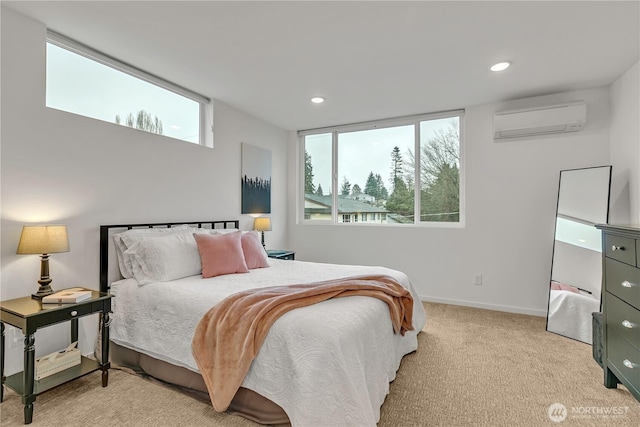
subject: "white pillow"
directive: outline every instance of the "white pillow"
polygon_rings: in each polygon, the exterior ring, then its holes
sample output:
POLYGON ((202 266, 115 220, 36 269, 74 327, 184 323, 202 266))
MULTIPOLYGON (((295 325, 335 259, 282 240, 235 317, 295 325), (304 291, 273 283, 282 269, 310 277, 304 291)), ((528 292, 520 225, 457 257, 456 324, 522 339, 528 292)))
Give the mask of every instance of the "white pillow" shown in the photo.
POLYGON ((115 245, 117 258, 121 274, 123 278, 133 278, 133 272, 132 268, 133 258, 126 255, 125 253, 128 248, 122 238, 124 236, 134 237, 139 235, 148 236, 161 236, 169 234, 181 233, 183 234, 190 233, 193 228, 187 225, 182 225, 169 228, 144 228, 127 230, 127 231, 112 235, 115 245))
POLYGON ((201 273, 201 261, 196 242, 192 233, 184 233, 180 234, 172 233, 159 236, 121 236, 128 248, 124 254, 134 259, 132 266, 133 277, 142 285, 154 282, 165 282, 201 273))

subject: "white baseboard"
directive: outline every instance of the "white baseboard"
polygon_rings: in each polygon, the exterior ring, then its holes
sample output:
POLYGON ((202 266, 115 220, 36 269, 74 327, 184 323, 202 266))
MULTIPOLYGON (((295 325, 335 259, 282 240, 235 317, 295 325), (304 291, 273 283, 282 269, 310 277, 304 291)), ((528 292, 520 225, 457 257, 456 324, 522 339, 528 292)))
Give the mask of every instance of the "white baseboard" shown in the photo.
POLYGON ((498 311, 529 315, 541 317, 547 317, 547 310, 540 310, 509 306, 489 304, 479 303, 470 301, 458 300, 420 295, 421 301, 438 303, 463 306, 498 311))

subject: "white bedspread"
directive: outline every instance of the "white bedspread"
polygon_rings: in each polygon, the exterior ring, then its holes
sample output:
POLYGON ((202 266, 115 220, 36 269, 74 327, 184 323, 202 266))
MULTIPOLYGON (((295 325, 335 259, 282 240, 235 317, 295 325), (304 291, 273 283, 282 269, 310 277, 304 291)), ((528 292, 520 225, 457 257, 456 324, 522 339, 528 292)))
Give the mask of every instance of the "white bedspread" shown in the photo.
POLYGON ((385 274, 393 277, 410 290, 414 299, 413 330, 402 336, 393 334, 388 308, 383 301, 362 296, 333 299, 289 312, 275 322, 242 385, 273 401, 283 408, 294 426, 373 426, 379 421, 380 409, 403 356, 417 349, 417 333, 424 327, 426 316, 417 293, 404 273, 381 267, 350 266, 269 259, 271 267, 252 270, 248 273, 227 275, 206 279, 194 276, 170 282, 159 282, 141 286, 133 279, 120 280, 112 285, 112 293, 116 296, 110 337, 115 343, 173 364, 199 372, 190 350, 193 333, 199 320, 211 307, 232 293, 251 288, 303 283, 366 274, 385 274))
POLYGON ((591 344, 593 340, 592 321, 592 313, 600 311, 600 301, 592 296, 576 293, 564 290, 557 290, 551 289, 549 297, 548 330, 564 336, 572 338, 591 344))

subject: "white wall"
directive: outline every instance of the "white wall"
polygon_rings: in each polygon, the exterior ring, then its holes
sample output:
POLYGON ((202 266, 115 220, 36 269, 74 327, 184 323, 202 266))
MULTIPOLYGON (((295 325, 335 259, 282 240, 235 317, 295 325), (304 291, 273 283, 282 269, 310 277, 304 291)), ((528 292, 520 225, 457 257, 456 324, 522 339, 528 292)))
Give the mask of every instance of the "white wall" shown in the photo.
POLYGON ((640 79, 640 62, 637 62, 611 86, 611 160, 614 167, 612 171, 613 177, 611 199, 611 211, 610 222, 640 224, 640 79))
POLYGON ((559 174, 560 170, 609 164, 609 88, 597 88, 534 98, 508 103, 475 106, 465 109, 465 143, 466 225, 462 228, 412 228, 329 225, 301 225, 296 222, 296 180, 300 175, 296 153, 299 143, 294 132, 289 135, 290 204, 289 212, 291 248, 297 251, 297 259, 338 263, 375 264, 403 270, 407 273, 422 297, 429 300, 546 316, 559 174), (558 103, 573 100, 585 100, 588 108, 588 123, 581 132, 505 142, 494 142, 492 136, 493 113, 497 110, 558 103), (483 286, 473 285, 475 273, 483 274, 483 286))
MULTIPOLYGON (((241 141, 272 150, 272 208, 273 230, 266 235, 267 245, 285 248, 286 228, 287 132, 239 111, 221 102, 214 102, 215 145, 213 149, 79 116, 45 107, 45 25, 2 7, 1 22, 1 90, 1 211, 0 296, 2 300, 31 295, 37 288, 40 261, 38 256, 15 254, 22 226, 28 223, 62 223, 68 226, 70 252, 51 255, 50 266, 54 289, 83 285, 98 290, 98 228, 100 224, 227 219, 241 219, 241 229, 251 229, 253 218, 240 215, 241 141)), ((36 356, 46 354, 67 346, 68 324, 40 330, 36 335, 36 356)), ((82 353, 91 352, 97 329, 95 316, 81 319, 80 338, 82 353)), ((9 374, 21 370, 22 352, 20 348, 9 349, 6 367, 9 374)), ((174 82, 188 87, 189 82, 174 82)))

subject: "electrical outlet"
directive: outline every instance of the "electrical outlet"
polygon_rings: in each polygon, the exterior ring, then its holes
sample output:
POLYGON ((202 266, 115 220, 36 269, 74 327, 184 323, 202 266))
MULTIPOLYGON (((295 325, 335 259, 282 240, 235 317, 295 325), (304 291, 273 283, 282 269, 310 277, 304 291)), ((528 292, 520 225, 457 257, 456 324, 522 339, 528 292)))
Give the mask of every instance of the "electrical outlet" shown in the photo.
POLYGON ((482 285, 482 274, 475 274, 474 277, 474 285, 482 285))

